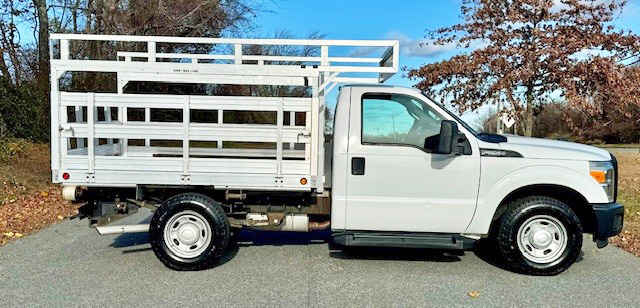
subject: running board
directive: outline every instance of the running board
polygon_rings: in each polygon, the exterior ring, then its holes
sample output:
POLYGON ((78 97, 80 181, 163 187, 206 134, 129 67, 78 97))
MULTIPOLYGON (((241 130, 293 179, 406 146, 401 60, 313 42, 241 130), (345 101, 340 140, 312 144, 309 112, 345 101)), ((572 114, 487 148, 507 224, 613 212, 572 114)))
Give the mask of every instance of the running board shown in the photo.
POLYGON ((450 250, 462 250, 471 249, 476 241, 472 239, 464 237, 458 234, 428 233, 387 232, 355 231, 342 231, 338 232, 334 232, 332 236, 334 243, 345 246, 382 247, 415 248, 441 249, 450 250))
POLYGON ((148 224, 139 224, 137 225, 133 225, 111 226, 100 226, 96 227, 97 232, 101 235, 119 234, 130 233, 141 233, 148 232, 150 225, 148 224))

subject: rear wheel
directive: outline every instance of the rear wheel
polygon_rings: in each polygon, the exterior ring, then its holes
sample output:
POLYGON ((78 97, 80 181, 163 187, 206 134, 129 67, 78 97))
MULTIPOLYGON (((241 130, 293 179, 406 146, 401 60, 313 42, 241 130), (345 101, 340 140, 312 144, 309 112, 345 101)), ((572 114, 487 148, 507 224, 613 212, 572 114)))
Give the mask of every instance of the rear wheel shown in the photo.
POLYGON ((226 215, 220 205, 209 197, 195 193, 187 193, 172 197, 163 203, 154 214, 150 226, 150 242, 153 250, 160 261, 168 267, 175 270, 197 270, 211 267, 223 253, 229 243, 230 229, 226 215))
POLYGON ((497 240, 500 252, 509 266, 519 272, 534 275, 554 275, 562 272, 572 265, 577 259, 582 247, 582 227, 579 219, 570 207, 558 200, 552 198, 540 196, 534 196, 516 200, 510 203, 500 219, 497 234, 497 240))

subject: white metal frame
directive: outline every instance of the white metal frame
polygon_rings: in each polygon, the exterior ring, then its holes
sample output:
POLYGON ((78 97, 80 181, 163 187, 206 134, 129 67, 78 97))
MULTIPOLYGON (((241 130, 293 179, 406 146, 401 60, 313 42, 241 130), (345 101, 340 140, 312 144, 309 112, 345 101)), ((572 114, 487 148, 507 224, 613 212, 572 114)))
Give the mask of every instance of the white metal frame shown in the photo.
POLYGON ((336 84, 349 82, 368 83, 382 83, 398 71, 399 41, 258 39, 190 38, 149 36, 51 34, 51 103, 52 177, 54 182, 61 182, 66 185, 109 186, 134 186, 140 184, 181 185, 203 185, 232 189, 301 190, 322 192, 324 188, 324 120, 325 96, 336 84), (131 81, 256 85, 311 86, 311 98, 257 97, 235 97, 174 95, 124 94, 124 87, 131 81), (60 76, 69 71, 98 72, 115 72, 117 76, 117 92, 105 94, 93 93, 66 93, 59 90, 60 76), (70 44, 77 41, 106 41, 122 43, 145 43, 147 52, 116 51, 117 60, 71 59, 70 44), (318 46, 321 56, 306 57, 296 56, 243 55, 244 45, 273 45, 318 46), (223 123, 224 111, 276 111, 276 125, 238 124, 223 123), (233 54, 159 53, 156 48, 158 44, 178 44, 233 45, 233 54), (383 57, 330 56, 330 48, 384 48, 383 57), (156 108, 180 109, 183 115, 182 123, 151 122, 151 110, 156 108), (247 150, 222 148, 223 141, 276 143, 276 150, 247 150), (191 109, 218 111, 218 123, 193 123, 190 119, 191 109), (150 139, 182 141, 182 148, 150 147, 150 139), (128 108, 144 108, 145 122, 132 122, 127 119, 128 108), (189 141, 216 141, 218 148, 193 148, 189 141), (295 112, 304 112, 307 118, 304 126, 295 126, 295 112), (67 108, 73 109, 77 120, 83 119, 85 106, 87 121, 68 122, 67 108), (143 139, 145 146, 127 146, 128 139, 143 139), (104 122, 97 119, 97 108, 104 108, 104 122), (118 118, 112 122, 110 108, 117 108, 118 118), (70 149, 70 138, 77 138, 77 149, 70 149), (294 143, 305 144, 305 151, 293 149, 294 143), (59 58, 53 58, 55 45, 59 47, 59 58), (165 59, 182 59, 180 63, 162 61, 165 59), (62 173, 70 174, 69 180, 62 180, 62 173), (284 126, 285 115, 289 117, 290 125, 284 126), (106 138, 108 143, 100 145, 97 141, 106 138), (222 59, 230 64, 211 63, 222 59), (302 185, 301 178, 309 179, 302 185), (364 77, 349 74, 369 75, 364 77), (290 146, 284 149, 284 142, 290 146))

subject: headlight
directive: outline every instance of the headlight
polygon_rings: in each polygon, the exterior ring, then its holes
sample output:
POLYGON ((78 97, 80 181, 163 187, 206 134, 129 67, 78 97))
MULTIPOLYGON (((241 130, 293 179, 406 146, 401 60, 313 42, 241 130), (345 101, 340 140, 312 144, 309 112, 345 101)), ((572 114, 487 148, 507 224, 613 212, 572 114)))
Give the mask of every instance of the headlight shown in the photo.
POLYGON ((606 193, 610 202, 615 202, 615 169, 613 164, 610 160, 605 162, 590 162, 590 175, 602 186, 606 193))

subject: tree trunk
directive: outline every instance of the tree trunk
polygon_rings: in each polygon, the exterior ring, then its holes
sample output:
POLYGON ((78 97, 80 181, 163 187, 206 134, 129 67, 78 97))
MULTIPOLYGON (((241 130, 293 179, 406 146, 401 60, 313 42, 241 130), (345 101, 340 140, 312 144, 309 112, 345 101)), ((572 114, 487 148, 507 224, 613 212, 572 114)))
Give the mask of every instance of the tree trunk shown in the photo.
MULTIPOLYGON (((13 69, 13 76, 15 80, 15 84, 20 84, 22 77, 22 66, 17 54, 16 47, 14 43, 15 28, 6 27, 0 22, 0 36, 2 48, 2 55, 5 66, 9 67, 6 63, 4 57, 6 51, 9 62, 10 60, 10 65, 13 69)), ((11 80, 11 76, 7 75, 9 80, 11 80)))
POLYGON ((533 103, 534 99, 533 94, 533 88, 532 84, 527 86, 526 96, 526 100, 525 123, 525 136, 530 137, 532 136, 533 128, 533 103))
POLYGON ((10 82, 11 81, 11 77, 10 73, 9 68, 6 63, 4 59, 4 54, 5 54, 4 50, 0 47, 0 73, 2 73, 2 79, 5 79, 9 81, 10 82))
POLYGON ((48 89, 48 79, 50 67, 49 48, 49 27, 46 0, 33 0, 38 20, 38 61, 37 78, 38 86, 43 87, 43 89, 48 89))

